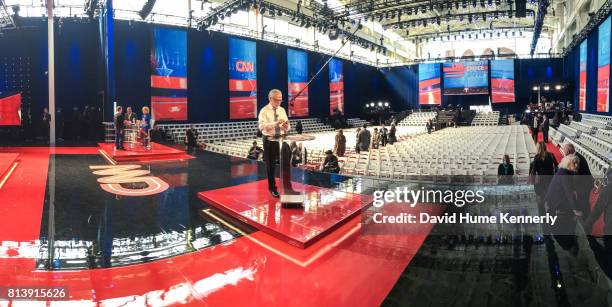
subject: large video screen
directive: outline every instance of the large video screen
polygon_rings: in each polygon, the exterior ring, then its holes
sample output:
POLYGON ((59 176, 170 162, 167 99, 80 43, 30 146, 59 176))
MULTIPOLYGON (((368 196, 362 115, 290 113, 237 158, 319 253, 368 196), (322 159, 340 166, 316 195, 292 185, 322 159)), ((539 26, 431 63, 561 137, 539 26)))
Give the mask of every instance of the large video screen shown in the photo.
POLYGON ((444 95, 461 95, 484 94, 488 94, 488 61, 467 61, 469 62, 443 63, 444 81, 444 95))
POLYGON ((341 114, 344 114, 344 87, 343 68, 342 61, 335 58, 330 61, 329 66, 329 77, 330 81, 329 85, 330 89, 330 114, 334 114, 337 109, 341 114))
POLYGON ((497 60, 491 61, 491 99, 492 103, 504 103, 515 102, 514 67, 514 60, 510 59, 508 60, 497 60))
POLYGON ((151 105, 152 117, 157 121, 182 121, 187 120, 187 109, 188 105, 187 90, 187 33, 183 30, 155 27, 153 30, 153 37, 151 51, 151 105))
POLYGON ((424 105, 441 105, 441 80, 440 63, 432 63, 430 64, 419 64, 418 68, 419 84, 419 104, 424 105))
POLYGON ((609 112, 609 102, 610 58, 610 47, 611 17, 609 17, 599 26, 598 35, 598 70, 597 103, 597 112, 609 112))
POLYGON ((308 89, 306 87, 308 79, 308 57, 306 52, 291 49, 287 49, 288 73, 288 90, 289 112, 289 117, 306 117, 309 115, 308 100, 308 89))
POLYGON ((257 85, 256 62, 256 42, 241 39, 231 38, 229 40, 229 91, 230 119, 251 119, 257 117, 257 85))
POLYGON ((20 126, 21 124, 20 111, 22 98, 20 93, 14 94, 5 95, 5 96, 0 93, 0 126, 20 126))
POLYGON ((587 41, 586 39, 580 44, 579 65, 579 111, 586 111, 586 92, 587 70, 587 41))

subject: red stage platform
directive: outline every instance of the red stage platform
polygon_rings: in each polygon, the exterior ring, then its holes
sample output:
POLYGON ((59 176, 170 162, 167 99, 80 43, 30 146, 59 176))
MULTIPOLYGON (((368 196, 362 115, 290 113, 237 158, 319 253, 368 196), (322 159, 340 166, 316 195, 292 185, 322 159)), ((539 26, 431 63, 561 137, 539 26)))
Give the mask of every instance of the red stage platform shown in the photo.
POLYGON ((156 143, 151 143, 151 150, 147 150, 140 145, 139 145, 132 149, 126 150, 116 150, 114 143, 100 143, 98 144, 103 154, 117 162, 121 162, 138 161, 142 162, 149 161, 157 161, 172 160, 189 159, 194 157, 185 153, 185 151, 166 146, 156 143))
POLYGON ((16 163, 19 157, 19 154, 15 153, 0 153, 0 188, 3 188, 2 187, 10 175, 10 174, 15 167, 16 167, 16 163))
POLYGON ((315 186, 293 183, 294 188, 299 190, 303 189, 306 194, 306 200, 303 208, 282 208, 278 199, 271 196, 267 188, 267 180, 258 181, 225 188, 197 193, 199 198, 207 202, 213 207, 258 229, 288 243, 301 248, 306 248, 345 223, 351 218, 357 215, 372 203, 372 196, 341 192, 315 186))

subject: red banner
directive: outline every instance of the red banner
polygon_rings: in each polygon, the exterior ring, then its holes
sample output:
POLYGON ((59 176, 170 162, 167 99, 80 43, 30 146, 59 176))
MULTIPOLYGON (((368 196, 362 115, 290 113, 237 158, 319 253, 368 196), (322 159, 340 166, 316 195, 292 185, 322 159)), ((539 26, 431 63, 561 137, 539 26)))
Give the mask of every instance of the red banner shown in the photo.
POLYGON ((176 89, 187 89, 187 78, 183 77, 179 77, 163 76, 151 75, 151 88, 176 89))
POLYGON ((20 117, 19 113, 21 105, 21 93, 4 98, 0 98, 0 125, 7 126, 20 126, 21 124, 20 117))
MULTIPOLYGON (((173 120, 187 120, 187 103, 186 98, 176 98, 183 100, 181 101, 172 102, 168 101, 155 101, 154 98, 156 97, 152 97, 152 111, 153 117, 156 121, 173 120)), ((164 97, 164 100, 171 98, 169 97, 164 97)))

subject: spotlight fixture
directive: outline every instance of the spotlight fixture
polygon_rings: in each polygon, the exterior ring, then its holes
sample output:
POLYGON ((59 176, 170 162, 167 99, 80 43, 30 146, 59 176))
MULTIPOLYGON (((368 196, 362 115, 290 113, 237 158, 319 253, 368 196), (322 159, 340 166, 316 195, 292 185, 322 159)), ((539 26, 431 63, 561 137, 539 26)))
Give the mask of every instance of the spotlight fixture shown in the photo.
POLYGON ((156 2, 156 0, 147 0, 143 6, 139 13, 139 16, 143 19, 141 20, 145 20, 149 14, 150 14, 156 2))
POLYGON ((383 106, 383 103, 382 102, 378 102, 378 106, 383 106))
POLYGON ((387 103, 386 101, 384 104, 385 107, 388 107, 389 105, 388 101, 387 103))
POLYGON ((546 85, 542 88, 546 91, 550 90, 550 87, 547 85, 546 85))
POLYGON ((561 90, 562 86, 560 85, 556 85, 555 88, 557 90, 561 90))
POLYGON ((532 90, 535 91, 539 90, 538 89, 538 86, 533 86, 532 90))

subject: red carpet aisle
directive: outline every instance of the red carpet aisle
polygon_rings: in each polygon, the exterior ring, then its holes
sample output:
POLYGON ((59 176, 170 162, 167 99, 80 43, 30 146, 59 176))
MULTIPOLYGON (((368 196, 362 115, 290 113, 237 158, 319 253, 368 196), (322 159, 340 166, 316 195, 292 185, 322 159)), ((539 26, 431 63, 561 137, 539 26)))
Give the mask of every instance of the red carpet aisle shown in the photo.
MULTIPOLYGON (((550 140, 550 134, 549 137, 549 141, 547 144, 546 142, 547 150, 553 154, 557 161, 558 162, 560 162, 563 157, 558 147, 555 146, 550 140)), ((543 134, 544 133, 540 132, 538 134, 538 142, 544 141, 543 140, 543 134)))

